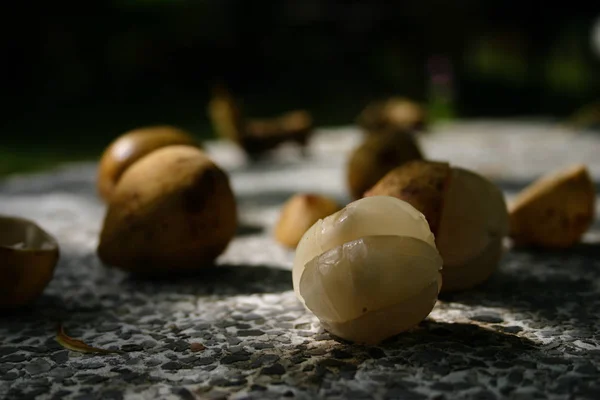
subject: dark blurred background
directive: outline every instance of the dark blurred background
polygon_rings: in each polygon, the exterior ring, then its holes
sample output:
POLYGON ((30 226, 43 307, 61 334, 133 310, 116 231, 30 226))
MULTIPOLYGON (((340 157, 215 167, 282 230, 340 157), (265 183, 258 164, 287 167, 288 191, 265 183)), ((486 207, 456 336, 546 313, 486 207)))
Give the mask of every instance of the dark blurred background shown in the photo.
POLYGON ((205 112, 212 82, 223 81, 243 102, 245 112, 256 117, 274 115, 292 108, 305 108, 312 112, 318 125, 350 124, 368 101, 390 95, 410 96, 426 105, 435 119, 452 118, 542 116, 562 119, 600 98, 600 43, 594 51, 593 31, 600 14, 600 2, 562 2, 552 6, 547 2, 463 0, 367 1, 283 0, 276 1, 210 0, 123 0, 85 3, 62 11, 52 2, 3 13, 5 33, 1 36, 3 109, 0 148, 0 174, 45 166, 57 161, 96 157, 115 136, 140 125, 167 123, 187 128, 202 138, 214 135, 205 112))

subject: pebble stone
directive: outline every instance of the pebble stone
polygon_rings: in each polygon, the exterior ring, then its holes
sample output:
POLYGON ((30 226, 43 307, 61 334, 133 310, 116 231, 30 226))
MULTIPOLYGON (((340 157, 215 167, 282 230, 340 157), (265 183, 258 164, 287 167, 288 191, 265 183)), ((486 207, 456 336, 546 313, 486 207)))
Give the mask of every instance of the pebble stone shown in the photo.
MULTIPOLYGON (((559 253, 523 249, 507 251, 498 270, 482 287, 441 298, 428 318, 414 329, 375 346, 352 345, 329 334, 295 297, 291 279, 293 252, 276 244, 270 233, 284 201, 299 191, 315 191, 332 196, 342 203, 349 201, 342 172, 349 152, 361 142, 361 133, 353 127, 318 130, 306 160, 288 148, 257 164, 246 164, 231 143, 206 142, 207 153, 228 172, 237 198, 241 225, 257 228, 243 229, 217 261, 218 267, 206 269, 198 276, 145 279, 103 266, 94 253, 105 209, 95 193, 96 163, 81 163, 35 174, 0 180, 0 213, 31 218, 55 235, 61 246, 61 256, 54 278, 32 310, 3 318, 0 327, 0 398, 81 399, 230 399, 329 398, 476 399, 599 398, 600 356, 600 261, 597 257, 600 239, 600 222, 596 222, 580 246, 559 253), (84 354, 64 349, 55 341, 55 320, 61 319, 68 334, 92 346, 120 350, 122 354, 84 354)), ((477 121, 442 126, 419 140, 430 158, 450 160, 453 164, 479 171, 497 182, 509 200, 526 183, 557 166, 584 161, 597 182, 600 178, 599 134, 564 132, 553 123, 477 121), (543 140, 544 157, 536 155, 543 140)))

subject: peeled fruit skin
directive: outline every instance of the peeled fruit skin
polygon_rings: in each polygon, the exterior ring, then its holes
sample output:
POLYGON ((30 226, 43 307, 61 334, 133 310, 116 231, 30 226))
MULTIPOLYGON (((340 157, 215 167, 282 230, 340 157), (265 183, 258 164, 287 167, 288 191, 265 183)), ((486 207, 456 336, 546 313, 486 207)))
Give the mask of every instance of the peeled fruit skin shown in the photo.
POLYGON ((571 247, 578 242, 594 221, 595 215, 595 191, 594 184, 585 165, 575 165, 565 169, 554 172, 544 176, 527 187, 520 193, 510 207, 510 234, 516 246, 524 246, 528 245, 558 249, 571 247))
POLYGON ((0 309, 10 309, 28 305, 39 297, 53 277, 54 271, 59 258, 59 245, 53 237, 33 222, 25 219, 0 215, 0 309))
POLYGON ((325 328, 341 338, 360 343, 374 344, 414 326, 427 316, 435 304, 440 286, 442 260, 434 244, 434 239, 424 216, 408 203, 389 196, 379 196, 362 199, 351 203, 343 209, 316 223, 306 232, 297 248, 293 271, 293 286, 298 299, 317 316, 325 328))
POLYGON ((412 136, 404 132, 392 131, 376 135, 369 135, 361 145, 353 151, 349 159, 347 170, 347 180, 350 193, 353 199, 358 199, 362 197, 364 193, 379 181, 388 172, 396 167, 412 160, 418 160, 423 158, 422 152, 412 136))
POLYGON ((435 242, 444 261, 442 293, 469 289, 488 279, 497 267, 503 253, 503 239, 508 233, 508 213, 503 194, 495 185, 476 173, 461 168, 451 167, 445 163, 425 161, 417 161, 395 168, 365 195, 390 195, 409 202, 426 216, 435 235, 435 242))
POLYGON ((97 179, 97 190, 103 200, 109 201, 117 183, 126 169, 142 157, 159 148, 171 145, 187 145, 200 147, 199 143, 188 133, 175 127, 165 125, 161 126, 152 126, 135 129, 120 136, 107 147, 100 160, 97 179))
POLYGON ((150 275, 183 270, 193 270, 210 265, 225 249, 235 234, 237 226, 237 213, 235 200, 227 175, 200 150, 190 146, 169 146, 154 151, 134 164, 123 174, 110 201, 103 225, 97 252, 101 260, 106 264, 137 273, 150 275))
POLYGON ((297 194, 288 200, 282 208, 280 216, 275 228, 274 234, 277 241, 286 246, 291 248, 295 248, 306 231, 317 221, 339 210, 340 208, 336 201, 327 197, 314 194, 297 194))

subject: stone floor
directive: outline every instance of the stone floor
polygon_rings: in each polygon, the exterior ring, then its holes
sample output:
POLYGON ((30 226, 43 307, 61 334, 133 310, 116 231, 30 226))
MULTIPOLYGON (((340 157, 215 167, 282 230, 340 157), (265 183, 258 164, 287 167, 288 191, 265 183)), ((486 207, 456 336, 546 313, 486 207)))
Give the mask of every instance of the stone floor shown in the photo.
MULTIPOLYGON (((412 332, 402 334, 376 347, 355 346, 338 341, 319 328, 318 321, 295 300, 291 285, 292 252, 274 242, 270 233, 282 201, 300 191, 320 192, 347 201, 343 166, 350 150, 361 140, 354 128, 322 129, 312 140, 309 159, 301 159, 293 148, 284 148, 270 160, 248 166, 240 151, 225 143, 207 143, 208 152, 230 173, 242 220, 238 235, 219 260, 219 266, 193 279, 158 281, 140 280, 101 265, 94 253, 104 208, 94 193, 95 164, 78 164, 35 175, 14 177, 0 182, 0 213, 31 217, 59 239, 62 253, 55 277, 37 304, 28 311, 0 317, 0 399, 267 399, 271 398, 390 399, 599 399, 600 395, 600 229, 598 221, 579 246, 567 252, 509 251, 492 279, 474 291, 442 297, 427 320, 412 332), (64 349, 55 340, 56 321, 62 321, 68 334, 95 346, 121 350, 123 354, 105 355, 81 354, 64 349)), ((600 180, 600 134, 575 132, 544 122, 475 121, 438 127, 432 134, 419 138, 426 154, 433 159, 445 159, 493 178, 509 197, 540 174, 578 161, 587 163, 593 176, 600 180)))

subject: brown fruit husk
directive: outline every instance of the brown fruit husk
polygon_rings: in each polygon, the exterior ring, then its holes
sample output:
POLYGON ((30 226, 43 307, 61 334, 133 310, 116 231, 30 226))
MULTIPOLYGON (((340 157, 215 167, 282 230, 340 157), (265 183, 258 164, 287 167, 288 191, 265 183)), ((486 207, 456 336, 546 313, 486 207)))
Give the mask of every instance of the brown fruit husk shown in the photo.
POLYGON ((549 248, 568 248, 580 241, 584 233, 589 229, 595 218, 595 189, 594 184, 585 165, 576 165, 551 173, 542 177, 527 187, 519 194, 510 207, 510 234, 516 246, 535 246, 549 248))
POLYGON ((236 203, 227 175, 200 150, 189 146, 169 146, 153 152, 130 167, 123 175, 110 202, 103 226, 97 251, 100 258, 106 264, 137 273, 154 274, 182 270, 192 270, 210 265, 225 249, 235 234, 237 225, 236 203))
POLYGON ((419 147, 414 138, 410 135, 402 132, 394 131, 390 131, 377 135, 369 135, 361 145, 353 151, 349 159, 347 169, 347 180, 350 193, 353 199, 358 199, 363 197, 366 191, 371 188, 391 170, 401 165, 410 161, 423 159, 423 155, 419 147))
POLYGON ((324 196, 313 194, 297 194, 288 200, 282 207, 279 219, 275 227, 274 234, 276 240, 280 243, 291 248, 295 248, 298 244, 305 232, 316 222, 320 219, 324 218, 340 210, 341 208, 338 203, 334 200, 324 196))
POLYGON ((365 197, 374 196, 392 196, 408 202, 425 216, 434 235, 437 233, 444 202, 444 195, 448 187, 451 176, 451 169, 449 164, 445 162, 435 162, 418 160, 409 162, 389 172, 373 187, 365 193, 365 197))
POLYGON ((134 163, 146 155, 155 150, 166 146, 175 145, 186 145, 195 146, 201 148, 201 146, 192 135, 185 131, 175 127, 166 125, 152 126, 135 129, 124 134, 119 137, 109 145, 103 153, 100 160, 97 178, 97 188, 98 192, 104 201, 108 202, 112 195, 115 187, 124 172, 134 163))
POLYGON ((53 277, 54 271, 59 258, 59 247, 56 239, 32 221, 20 218, 0 215, 0 309, 9 309, 29 305, 39 297, 53 277))

